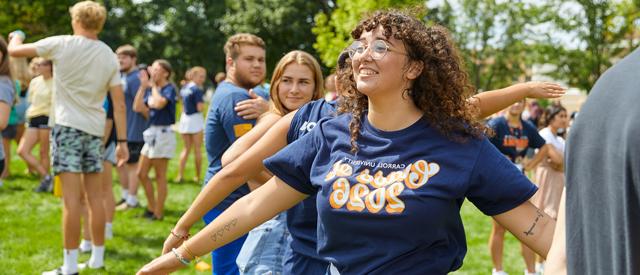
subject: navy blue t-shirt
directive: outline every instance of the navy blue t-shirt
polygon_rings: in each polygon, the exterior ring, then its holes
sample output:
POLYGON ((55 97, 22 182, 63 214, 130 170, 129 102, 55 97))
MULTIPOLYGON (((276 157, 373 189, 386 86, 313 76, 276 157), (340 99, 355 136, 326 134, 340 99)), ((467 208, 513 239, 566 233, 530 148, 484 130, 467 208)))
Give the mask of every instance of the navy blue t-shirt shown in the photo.
POLYGON ((107 96, 104 103, 104 107, 106 114, 106 118, 112 120, 112 125, 110 133, 106 133, 104 134, 109 136, 109 137, 105 146, 106 147, 108 147, 111 143, 116 142, 117 138, 116 127, 115 129, 114 111, 112 99, 109 92, 108 94, 107 92, 107 96))
POLYGON ((496 134, 490 138, 491 143, 503 154, 509 158, 514 163, 520 163, 521 158, 524 157, 529 148, 537 149, 545 145, 546 141, 539 134, 537 129, 529 121, 521 120, 522 127, 510 127, 507 120, 503 115, 492 119, 488 122, 488 124, 496 134))
POLYGON ((190 115, 198 112, 197 108, 197 104, 204 102, 203 97, 204 93, 202 89, 198 87, 194 82, 189 82, 180 92, 183 102, 183 113, 190 115))
POLYGON ((265 161, 265 166, 275 175, 300 192, 316 196, 318 215, 318 255, 332 262, 343 275, 352 274, 444 274, 459 269, 466 253, 466 239, 459 211, 465 196, 487 215, 496 215, 512 209, 526 202, 538 189, 520 172, 486 139, 471 139, 464 143, 452 142, 422 119, 402 130, 390 132, 378 130, 369 124, 365 114, 362 120, 361 134, 358 139, 359 151, 355 155, 351 153, 349 123, 352 117, 347 114, 320 121, 310 134, 304 136, 265 161))
MULTIPOLYGON (((314 195, 309 197, 287 211, 287 224, 291 238, 290 246, 294 254, 299 254, 305 257, 309 257, 315 260, 321 260, 316 250, 317 246, 317 219, 316 200, 314 195)), ((322 118, 331 117, 335 114, 336 105, 335 101, 328 102, 323 99, 310 102, 300 107, 292 119, 287 136, 287 142, 290 144, 311 131, 322 118)), ((297 257, 296 265, 285 265, 285 269, 291 268, 293 270, 284 270, 286 274, 325 274, 329 263, 323 260, 319 265, 312 263, 316 261, 297 257)))
MULTIPOLYGON (((169 83, 162 87, 159 92, 162 96, 168 101, 166 105, 161 109, 150 108, 149 115, 149 124, 156 126, 167 126, 171 125, 175 123, 175 117, 176 103, 177 97, 176 90, 173 84, 169 83)), ((148 88, 145 92, 144 98, 144 102, 148 107, 148 100, 151 94, 151 88, 148 88)))
MULTIPOLYGON (((206 120, 204 133, 205 137, 205 146, 209 163, 204 180, 205 185, 221 168, 221 157, 234 141, 252 129, 255 124, 256 120, 246 120, 236 114, 234 107, 239 102, 250 98, 247 90, 236 86, 229 82, 223 81, 217 88, 211 100, 206 120)), ((214 208, 223 211, 241 197, 249 193, 249 186, 243 185, 231 194, 214 208)), ((257 87, 252 90, 259 95, 266 99, 266 93, 261 88, 257 87)))
POLYGON ((140 86, 139 74, 139 70, 135 69, 135 70, 127 74, 123 72, 122 77, 123 88, 125 100, 126 113, 127 135, 127 140, 130 142, 143 142, 143 132, 148 128, 148 122, 141 114, 133 111, 133 103, 138 90, 140 86))

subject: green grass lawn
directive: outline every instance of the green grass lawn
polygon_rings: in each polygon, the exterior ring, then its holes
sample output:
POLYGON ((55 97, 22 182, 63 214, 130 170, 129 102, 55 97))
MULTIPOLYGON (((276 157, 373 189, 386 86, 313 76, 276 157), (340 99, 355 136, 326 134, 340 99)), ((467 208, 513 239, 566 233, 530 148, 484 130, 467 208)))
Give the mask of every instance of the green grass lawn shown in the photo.
MULTIPOLYGON (((30 176, 24 174, 26 168, 22 160, 16 157, 14 144, 11 167, 12 177, 4 181, 4 186, 0 188, 0 274, 39 274, 43 271, 55 268, 62 264, 61 214, 62 210, 61 200, 49 194, 39 194, 32 191, 38 184, 38 178, 30 176)), ((82 274, 132 274, 149 261, 159 255, 164 240, 175 223, 200 190, 200 184, 188 181, 184 183, 169 182, 169 193, 166 205, 165 217, 163 221, 150 221, 137 217, 142 213, 143 208, 116 213, 114 220, 114 238, 106 242, 105 271, 87 271, 82 274)), ((468 251, 463 267, 454 274, 491 274, 491 262, 487 246, 487 242, 490 231, 491 220, 479 212, 468 200, 463 206, 462 213, 467 235, 468 251)), ((511 235, 507 234, 504 260, 506 271, 512 274, 521 274, 524 266, 520 253, 519 243, 511 235)), ((168 173, 170 180, 176 177, 178 164, 177 160, 178 150, 175 158, 171 160, 168 173)), ((192 155, 185 173, 185 180, 195 177, 192 155)), ((176 274, 195 274, 199 273, 193 267, 181 271, 176 274)), ((119 200, 120 188, 116 180, 113 185, 117 200, 119 200)), ((81 254, 80 259, 81 263, 89 259, 90 254, 81 254)), ((143 191, 139 190, 139 197, 145 205, 143 191)), ((203 224, 198 224, 195 229, 201 228, 203 224)), ((210 262, 210 257, 205 257, 206 261, 210 262)))

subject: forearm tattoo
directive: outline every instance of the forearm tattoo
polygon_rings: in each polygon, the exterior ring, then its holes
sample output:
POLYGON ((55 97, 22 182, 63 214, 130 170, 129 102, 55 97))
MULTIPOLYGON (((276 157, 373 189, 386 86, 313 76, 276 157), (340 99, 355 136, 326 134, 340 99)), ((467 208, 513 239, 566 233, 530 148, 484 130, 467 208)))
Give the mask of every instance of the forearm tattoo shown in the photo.
POLYGON ((540 209, 536 209, 537 215, 533 223, 529 229, 528 230, 523 233, 528 236, 533 235, 534 235, 533 231, 536 226, 538 222, 544 215, 541 211, 540 209))
POLYGON ((210 239, 214 241, 215 243, 219 239, 223 240, 222 239, 226 231, 227 233, 232 230, 231 229, 237 225, 237 219, 233 219, 233 220, 226 224, 221 228, 214 233, 214 234, 210 236, 210 239))

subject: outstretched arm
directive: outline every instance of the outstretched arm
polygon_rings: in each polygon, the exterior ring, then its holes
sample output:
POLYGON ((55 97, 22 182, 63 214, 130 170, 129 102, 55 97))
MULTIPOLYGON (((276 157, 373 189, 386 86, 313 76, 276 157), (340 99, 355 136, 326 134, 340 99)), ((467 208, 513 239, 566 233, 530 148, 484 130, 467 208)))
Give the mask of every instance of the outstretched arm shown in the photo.
POLYGON ((221 159, 222 165, 224 167, 226 166, 245 152, 261 138, 281 117, 275 114, 270 113, 261 118, 254 128, 247 133, 236 140, 224 153, 221 159))
MULTIPOLYGON (((307 197, 307 195, 299 192, 274 176, 269 182, 237 201, 207 226, 177 249, 177 253, 188 260, 192 259, 224 245, 238 238, 257 226, 285 210, 292 207, 307 197)), ((183 266, 178 260, 174 253, 166 253, 143 267, 137 274, 164 274, 175 271, 183 266)))
MULTIPOLYGON (((286 146, 287 143, 286 136, 290 126, 293 114, 291 113, 281 119, 253 146, 235 161, 225 167, 212 178, 209 181, 195 199, 189 208, 177 223, 173 230, 174 233, 180 236, 186 236, 193 224, 200 220, 207 212, 214 207, 235 190, 248 180, 252 178, 265 169, 262 161, 286 146)), ((164 243, 163 254, 167 252, 171 249, 180 245, 181 240, 171 233, 164 243)))
POLYGON ((477 94, 469 99, 469 103, 473 105, 477 111, 476 114, 476 119, 482 119, 504 109, 513 104, 526 98, 557 98, 562 96, 567 91, 559 85, 554 83, 544 82, 527 82, 525 83, 520 83, 501 89, 489 91, 477 94))
POLYGON ((515 208, 506 212, 493 217, 497 222, 511 232, 512 234, 526 245, 544 258, 546 258, 550 248, 553 237, 555 225, 555 221, 541 210, 537 208, 530 202, 526 202, 515 208))

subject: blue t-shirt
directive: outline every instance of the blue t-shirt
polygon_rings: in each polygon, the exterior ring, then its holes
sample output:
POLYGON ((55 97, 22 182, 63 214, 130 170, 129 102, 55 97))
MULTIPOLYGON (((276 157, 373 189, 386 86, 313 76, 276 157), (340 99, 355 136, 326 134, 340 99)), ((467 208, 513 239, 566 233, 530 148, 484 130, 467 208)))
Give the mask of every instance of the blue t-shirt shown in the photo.
POLYGON ((490 138, 491 143, 503 154, 509 158, 514 163, 520 163, 522 158, 526 155, 527 149, 531 148, 536 149, 542 147, 546 142, 539 134, 537 129, 529 121, 521 120, 522 127, 510 127, 504 115, 491 119, 488 124, 496 134, 490 138))
MULTIPOLYGON (((296 257, 295 265, 285 265, 285 269, 285 274, 325 274, 329 263, 320 258, 316 250, 317 246, 317 219, 316 200, 314 195, 309 197, 287 211, 287 224, 291 238, 290 244, 293 255, 299 254, 304 257, 296 257), (319 260, 321 260, 320 264, 313 264, 319 260), (313 258, 308 260, 306 257, 313 258)), ((287 142, 290 144, 310 132, 322 118, 331 117, 335 114, 336 105, 335 101, 328 102, 323 99, 310 102, 300 107, 292 119, 287 136, 287 142)))
MULTIPOLYGON (((250 98, 247 90, 236 86, 229 82, 223 81, 218 86, 211 100, 205 124, 204 134, 205 136, 205 147, 209 163, 205 176, 204 183, 206 184, 221 168, 221 158, 223 154, 235 140, 252 129, 255 124, 256 120, 246 120, 236 114, 234 107, 239 102, 250 98)), ((223 211, 241 197, 249 193, 249 188, 245 185, 243 185, 227 197, 214 208, 223 211)), ((257 87, 252 90, 266 99, 266 94, 261 88, 257 87)))
POLYGON ((139 70, 136 69, 129 73, 122 73, 121 78, 122 79, 125 102, 126 112, 127 136, 127 140, 131 142, 143 142, 143 132, 148 127, 148 123, 144 117, 139 113, 133 111, 133 103, 138 90, 140 86, 139 74, 139 70))
MULTIPOLYGON (((175 123, 175 114, 177 97, 176 90, 173 84, 169 83, 160 89, 160 93, 168 102, 162 109, 158 109, 150 108, 149 115, 149 124, 156 126, 167 126, 171 125, 175 123)), ((144 98, 144 102, 148 107, 148 100, 151 94, 151 88, 148 88, 145 92, 144 98)))
POLYGON ((358 142, 359 150, 355 155, 351 153, 349 123, 352 117, 346 114, 321 121, 312 131, 265 161, 265 166, 278 177, 297 190, 316 197, 318 214, 318 253, 337 267, 341 274, 444 274, 459 269, 466 253, 466 239, 459 211, 465 196, 487 215, 496 215, 512 209, 526 202, 538 189, 521 173, 486 139, 471 139, 464 143, 452 142, 422 119, 402 130, 390 132, 378 130, 369 124, 365 113, 358 142))
MULTIPOLYGON (((15 99, 15 95, 13 82, 9 77, 5 76, 0 76, 0 101, 3 102, 9 106, 13 106, 15 99)), ((3 146, 0 146, 0 160, 3 160, 5 156, 4 153, 3 146)))
POLYGON ((197 106, 198 103, 204 102, 203 97, 204 93, 202 89, 198 87, 195 83, 191 82, 181 89, 180 94, 182 98, 183 102, 183 111, 186 115, 190 115, 196 113, 198 113, 197 106))
POLYGON ((105 109, 106 114, 106 118, 112 120, 111 122, 112 124, 111 131, 104 134, 109 136, 106 143, 105 147, 108 147, 111 143, 116 142, 117 138, 117 134, 115 126, 114 113, 112 98, 108 92, 105 100, 103 104, 103 108, 105 109))

